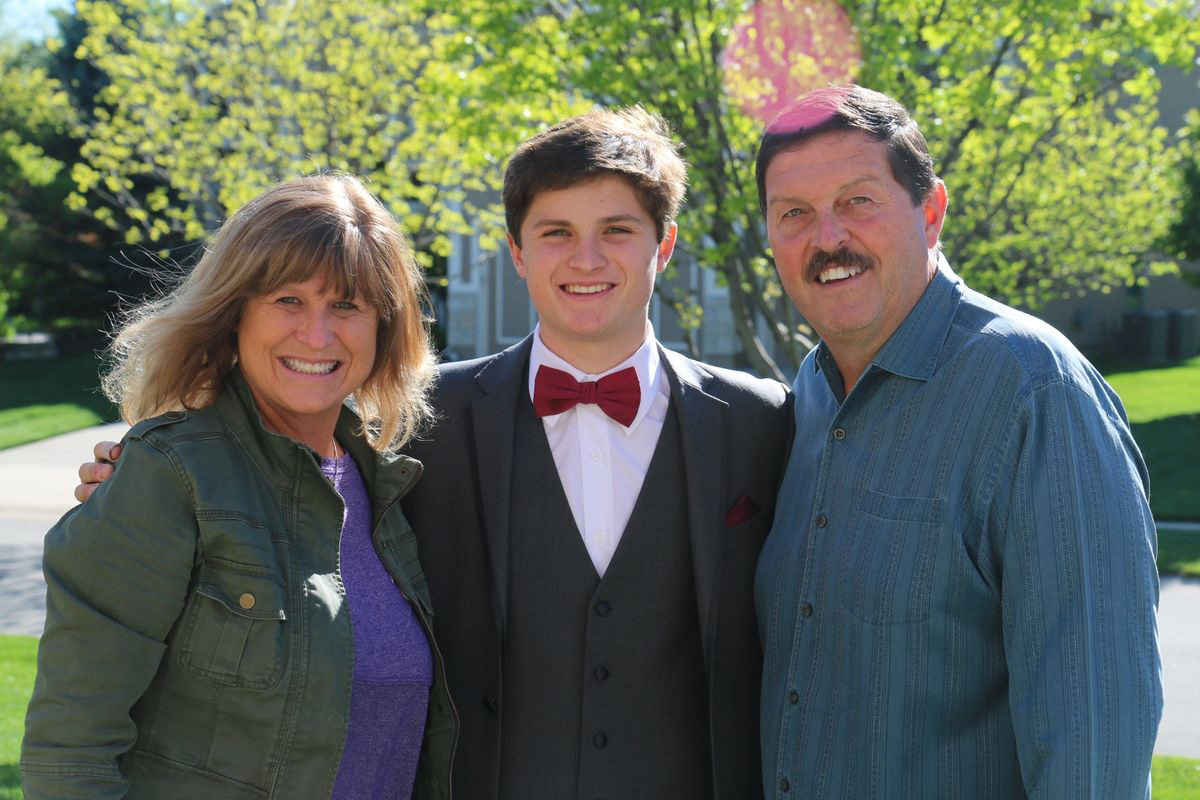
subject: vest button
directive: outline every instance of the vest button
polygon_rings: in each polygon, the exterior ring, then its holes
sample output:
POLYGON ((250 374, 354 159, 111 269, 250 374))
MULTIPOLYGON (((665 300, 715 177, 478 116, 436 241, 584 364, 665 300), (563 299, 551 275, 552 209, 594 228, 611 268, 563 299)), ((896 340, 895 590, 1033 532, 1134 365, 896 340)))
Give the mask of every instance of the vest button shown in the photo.
POLYGON ((498 711, 499 703, 496 697, 488 695, 484 697, 483 703, 486 709, 493 714, 498 711))
POLYGON ((845 429, 841 427, 833 429, 833 435, 834 439, 840 441, 845 439, 846 433, 845 429))
POLYGON ((801 613, 803 617, 807 618, 812 616, 813 612, 813 606, 809 603, 805 602, 801 607, 801 613))
POLYGON ((816 524, 817 528, 825 528, 827 524, 827 517, 823 514, 816 517, 816 524))
POLYGON ((798 692, 794 691, 790 691, 787 697, 788 703, 794 705, 798 703, 800 698, 798 692))
POLYGON ((605 666, 601 665, 596 668, 594 672, 595 679, 598 681, 604 681, 609 677, 609 672, 605 666))
POLYGON ((600 601, 595 605, 595 610, 598 615, 602 617, 606 617, 610 615, 612 609, 610 604, 605 601, 600 601))
POLYGON ((606 735, 602 732, 598 732, 593 737, 593 743, 596 748, 601 749, 605 747, 608 741, 606 735))

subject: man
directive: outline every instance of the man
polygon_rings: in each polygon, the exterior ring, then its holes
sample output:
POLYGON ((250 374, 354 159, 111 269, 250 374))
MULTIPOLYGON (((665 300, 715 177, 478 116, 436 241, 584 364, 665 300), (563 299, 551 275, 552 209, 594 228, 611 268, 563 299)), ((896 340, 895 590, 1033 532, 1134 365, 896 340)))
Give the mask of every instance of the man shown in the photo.
MULTIPOLYGON (((423 478, 402 503, 418 539, 435 610, 434 627, 462 727, 453 770, 456 794, 467 799, 708 798, 743 800, 759 792, 758 702, 762 655, 753 618, 753 572, 790 442, 790 402, 784 386, 689 360, 656 344, 647 314, 655 277, 669 263, 676 237, 675 215, 684 193, 685 168, 662 120, 638 109, 593 112, 557 125, 519 146, 505 173, 504 199, 511 257, 540 316, 537 330, 514 348, 482 359, 443 366, 433 400, 440 422, 409 451, 426 465, 423 478)), ((105 470, 88 466, 80 474, 87 481, 105 470)))
POLYGON ((759 559, 755 595, 765 662, 762 696, 763 786, 769 798, 1063 798, 1148 796, 1149 767, 1162 701, 1155 617, 1158 590, 1155 531, 1147 503, 1147 474, 1118 398, 1089 363, 1051 327, 968 289, 940 255, 938 241, 948 199, 918 128, 899 104, 875 91, 852 87, 819 89, 782 114, 761 139, 756 167, 760 201, 780 279, 793 302, 822 338, 798 371, 794 386, 797 430, 771 533, 759 559))

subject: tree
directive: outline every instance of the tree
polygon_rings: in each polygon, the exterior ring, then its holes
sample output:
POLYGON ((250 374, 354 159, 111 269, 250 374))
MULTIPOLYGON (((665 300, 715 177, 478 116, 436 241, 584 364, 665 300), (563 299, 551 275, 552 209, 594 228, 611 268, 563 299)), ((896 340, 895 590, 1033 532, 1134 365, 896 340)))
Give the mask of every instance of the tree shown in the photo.
MULTIPOLYGON (((702 266, 717 271, 728 288, 737 337, 756 370, 784 377, 812 344, 811 332, 783 296, 771 264, 754 191, 752 159, 762 123, 755 115, 814 83, 854 79, 898 97, 922 124, 951 193, 951 213, 942 239, 949 260, 975 287, 1006 300, 1032 305, 1060 294, 1130 282, 1150 269, 1168 269, 1152 254, 1180 202, 1173 140, 1155 121, 1156 63, 1189 65, 1200 37, 1185 0, 999 0, 983 8, 957 0, 845 0, 844 11, 829 0, 641 0, 458 0, 452 7, 427 0, 343 4, 332 0, 78 0, 77 11, 90 27, 79 52, 108 76, 75 174, 82 208, 87 190, 106 199, 95 211, 133 239, 156 241, 174 230, 195 239, 235 207, 277 179, 318 169, 343 169, 366 175, 431 258, 449 251, 448 235, 474 225, 491 245, 499 244, 502 219, 494 200, 504 160, 519 141, 555 119, 591 106, 640 103, 666 116, 686 144, 692 187, 680 223, 687 252, 702 266)), ((694 325, 702 313, 681 297, 665 296, 694 325)))
POLYGON ((54 42, 48 49, 27 41, 7 40, 0 47, 0 288, 0 336, 22 329, 53 330, 60 334, 60 344, 66 338, 78 338, 78 346, 91 346, 112 302, 111 293, 135 290, 141 282, 125 268, 111 264, 112 234, 88 216, 67 211, 64 200, 74 189, 69 164, 78 158, 80 143, 70 90, 54 77, 59 58, 54 42))
POLYGON ((893 95, 911 110, 929 139, 952 201, 942 244, 949 260, 976 288, 1004 300, 1032 305, 1058 295, 1132 282, 1147 269, 1169 269, 1150 248, 1164 234, 1179 200, 1170 134, 1157 125, 1155 63, 1189 65, 1200 37, 1185 0, 1152 3, 1145 0, 1002 0, 984 5, 946 0, 932 4, 907 0, 850 0, 843 5, 854 27, 839 35, 831 4, 782 0, 750 4, 696 0, 649 0, 635 4, 611 0, 532 2, 528 0, 464 0, 435 22, 443 31, 462 30, 457 49, 446 51, 464 87, 481 82, 506 88, 492 119, 513 119, 512 108, 545 106, 545 98, 613 104, 641 103, 665 115, 686 144, 691 167, 690 201, 680 220, 683 243, 702 266, 717 270, 727 283, 739 338, 753 366, 763 373, 787 374, 758 335, 756 316, 764 317, 781 359, 794 367, 812 339, 781 292, 768 258, 754 191, 752 159, 761 125, 744 110, 767 106, 811 81, 819 85, 838 73, 848 36, 858 42, 862 63, 848 72, 860 82, 893 95), (743 49, 740 60, 729 60, 730 43, 743 49), (735 64, 751 74, 730 75, 735 64))
POLYGON ((278 180, 318 171, 341 170, 365 176, 420 244, 444 254, 449 231, 461 230, 462 177, 445 171, 455 161, 442 155, 453 143, 429 136, 423 119, 435 115, 416 86, 429 62, 422 16, 409 5, 378 0, 350 4, 329 0, 262 2, 254 0, 78 0, 76 11, 89 27, 79 52, 110 79, 88 123, 88 141, 73 172, 80 191, 71 199, 77 208, 88 205, 83 193, 91 191, 104 198, 93 212, 125 232, 129 241, 157 242, 174 231, 193 241, 212 231, 229 213, 278 180), (134 190, 145 180, 156 186, 143 198, 134 190))
MULTIPOLYGON (((1178 251, 1181 256, 1193 261, 1200 261, 1200 111, 1194 109, 1190 115, 1182 173, 1182 199, 1179 214, 1171 227, 1167 247, 1178 251)), ((1200 276, 1193 272, 1185 274, 1185 278, 1195 285, 1199 285, 1200 276)))

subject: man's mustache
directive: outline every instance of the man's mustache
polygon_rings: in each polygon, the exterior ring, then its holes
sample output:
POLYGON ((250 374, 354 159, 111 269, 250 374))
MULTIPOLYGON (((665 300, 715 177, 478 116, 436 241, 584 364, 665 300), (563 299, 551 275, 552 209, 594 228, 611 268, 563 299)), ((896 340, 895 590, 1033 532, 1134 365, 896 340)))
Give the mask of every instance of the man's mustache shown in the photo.
POLYGON ((839 265, 845 267, 860 267, 866 270, 876 267, 878 263, 868 255, 858 253, 847 248, 843 247, 831 252, 819 250, 813 254, 806 267, 806 273, 809 280, 816 280, 820 273, 830 265, 839 265))

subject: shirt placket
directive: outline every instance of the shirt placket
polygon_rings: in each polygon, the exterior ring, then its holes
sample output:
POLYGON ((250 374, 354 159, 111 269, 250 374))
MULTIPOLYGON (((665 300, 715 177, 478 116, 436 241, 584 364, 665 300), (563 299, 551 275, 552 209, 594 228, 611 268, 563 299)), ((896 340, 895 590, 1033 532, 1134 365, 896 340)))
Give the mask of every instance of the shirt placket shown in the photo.
POLYGON ((612 530, 614 494, 611 446, 607 419, 598 408, 580 406, 578 415, 580 447, 583 480, 581 495, 583 506, 583 528, 580 532, 590 553, 596 553, 601 565, 607 565, 613 555, 616 533, 612 530))
POLYGON ((833 524, 828 511, 827 497, 838 444, 847 438, 846 428, 842 421, 847 416, 844 402, 827 427, 821 452, 819 472, 803 529, 798 531, 784 575, 787 583, 797 587, 792 602, 790 650, 787 662, 787 680, 785 684, 779 738, 782 745, 777 762, 776 794, 780 799, 792 796, 792 785, 802 757, 796 737, 801 728, 800 717, 810 705, 819 683, 803 664, 811 662, 812 649, 819 646, 817 639, 817 615, 828 613, 829 609, 817 605, 818 586, 828 565, 816 563, 825 549, 820 546, 822 537, 832 535, 833 524), (798 580, 791 581, 798 570, 798 580))

